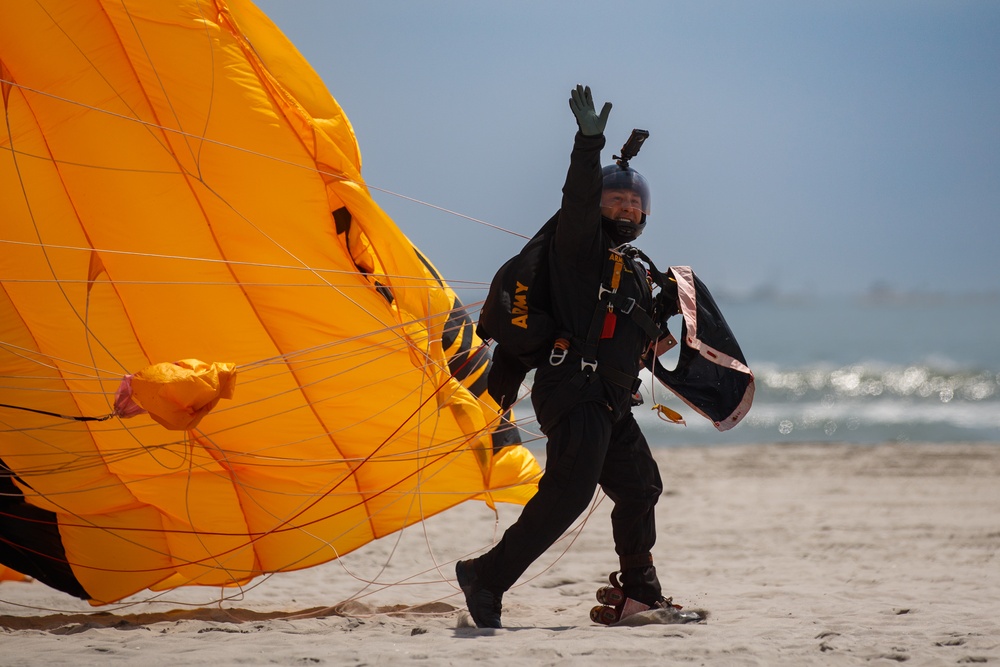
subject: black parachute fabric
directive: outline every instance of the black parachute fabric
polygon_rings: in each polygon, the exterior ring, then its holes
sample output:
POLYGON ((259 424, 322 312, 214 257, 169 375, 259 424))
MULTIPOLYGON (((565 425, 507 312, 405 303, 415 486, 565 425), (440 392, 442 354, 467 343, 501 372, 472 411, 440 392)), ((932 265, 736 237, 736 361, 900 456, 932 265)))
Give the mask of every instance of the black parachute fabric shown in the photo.
POLYGON ((726 431, 738 424, 751 408, 754 391, 754 379, 741 349, 722 313, 708 289, 688 266, 670 267, 668 272, 678 283, 678 305, 683 318, 680 353, 676 367, 669 371, 656 359, 652 369, 654 376, 677 396, 700 414, 711 420, 719 431, 726 431))

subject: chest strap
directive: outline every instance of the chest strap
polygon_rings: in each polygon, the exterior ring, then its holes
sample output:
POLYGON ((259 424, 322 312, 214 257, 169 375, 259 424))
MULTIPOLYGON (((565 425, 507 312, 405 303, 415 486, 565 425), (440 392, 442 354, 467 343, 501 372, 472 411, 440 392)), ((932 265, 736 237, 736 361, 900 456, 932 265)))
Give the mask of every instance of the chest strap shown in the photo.
MULTIPOLYGON (((658 340, 664 333, 656 324, 650 314, 637 303, 635 297, 626 297, 618 292, 625 261, 633 262, 637 254, 648 263, 648 258, 637 249, 625 245, 622 251, 612 250, 606 266, 604 279, 599 287, 597 303, 584 341, 573 336, 573 349, 579 353, 582 370, 596 372, 615 384, 628 389, 634 394, 641 380, 611 368, 598 367, 597 358, 598 347, 607 314, 612 313, 627 316, 653 341, 658 340)), ((548 362, 554 366, 563 363, 567 357, 571 347, 569 339, 560 337, 555 343, 548 362)), ((666 277, 653 266, 650 273, 655 283, 666 277)), ((635 263, 632 272, 636 272, 635 263)))
MULTIPOLYGON (((651 340, 656 340, 663 334, 648 313, 637 303, 634 297, 626 297, 618 292, 625 261, 631 261, 631 256, 612 250, 605 274, 606 281, 610 288, 605 286, 604 281, 599 288, 598 302, 593 313, 586 337, 580 346, 582 368, 593 370, 597 369, 597 352, 606 317, 610 312, 626 316, 642 329, 651 340)), ((631 380, 625 384, 620 381, 611 380, 622 386, 631 386, 631 380)), ((633 272, 637 271, 633 263, 633 272)))

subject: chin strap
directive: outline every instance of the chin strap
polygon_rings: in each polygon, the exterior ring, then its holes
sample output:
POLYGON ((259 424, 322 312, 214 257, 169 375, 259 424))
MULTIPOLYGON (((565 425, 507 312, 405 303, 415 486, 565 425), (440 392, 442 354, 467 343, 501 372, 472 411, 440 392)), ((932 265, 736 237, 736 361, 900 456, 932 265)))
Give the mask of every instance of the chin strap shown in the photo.
POLYGON ((616 245, 622 245, 630 243, 636 240, 642 233, 645 223, 645 213, 639 224, 625 223, 614 220, 602 215, 602 226, 604 230, 616 245))

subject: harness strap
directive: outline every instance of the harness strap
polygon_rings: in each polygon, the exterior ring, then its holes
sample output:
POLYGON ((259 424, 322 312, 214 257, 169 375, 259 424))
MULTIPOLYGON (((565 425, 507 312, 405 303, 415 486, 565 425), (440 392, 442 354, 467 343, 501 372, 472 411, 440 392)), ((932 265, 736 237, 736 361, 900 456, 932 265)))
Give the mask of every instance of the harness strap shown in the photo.
POLYGON ((644 309, 636 304, 634 299, 630 298, 623 298, 617 294, 612 298, 611 303, 616 311, 627 316, 644 331, 651 340, 656 341, 662 336, 663 332, 644 309))
POLYGON ((635 394, 641 386, 641 379, 609 367, 603 364, 597 366, 597 373, 612 383, 628 390, 631 394, 635 394))
POLYGON ((628 246, 627 252, 637 255, 647 264, 653 281, 662 288, 670 282, 677 282, 667 274, 660 272, 650 258, 642 251, 638 247, 628 246))
POLYGON ((599 341, 604 324, 605 317, 609 311, 610 304, 606 299, 602 298, 597 304, 593 313, 586 337, 580 347, 581 355, 585 361, 592 362, 596 362, 599 341))
MULTIPOLYGON (((658 340, 664 333, 646 310, 636 303, 635 298, 622 296, 618 291, 626 257, 632 259, 637 255, 650 265, 650 274, 654 282, 660 285, 667 284, 670 278, 657 270, 648 257, 636 248, 627 245, 621 252, 612 250, 599 291, 599 297, 584 340, 573 336, 573 348, 579 351, 581 367, 584 371, 595 371, 610 382, 628 390, 632 394, 636 393, 641 385, 641 379, 596 363, 598 347, 608 314, 618 313, 631 319, 653 341, 658 340)), ((564 362, 567 350, 563 346, 558 351, 554 348, 549 361, 554 365, 564 362)))

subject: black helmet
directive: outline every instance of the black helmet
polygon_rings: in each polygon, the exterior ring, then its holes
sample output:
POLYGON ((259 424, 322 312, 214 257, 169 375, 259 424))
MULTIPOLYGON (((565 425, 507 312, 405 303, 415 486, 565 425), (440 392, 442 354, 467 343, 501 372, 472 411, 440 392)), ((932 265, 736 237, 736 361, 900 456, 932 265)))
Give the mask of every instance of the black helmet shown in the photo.
POLYGON ((602 169, 602 208, 604 204, 604 197, 615 191, 627 190, 636 193, 641 201, 640 208, 642 215, 638 224, 604 218, 604 228, 617 244, 632 242, 641 234, 645 226, 646 218, 650 211, 650 192, 648 183, 642 175, 627 165, 614 164, 606 166, 602 169))
POLYGON ((650 212, 650 189, 647 181, 640 173, 628 166, 623 167, 616 164, 603 167, 602 172, 603 190, 630 190, 638 193, 642 201, 641 211, 647 216, 650 212))

